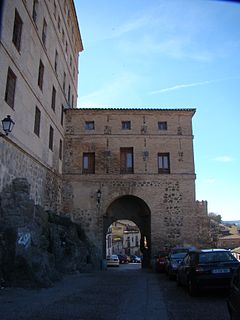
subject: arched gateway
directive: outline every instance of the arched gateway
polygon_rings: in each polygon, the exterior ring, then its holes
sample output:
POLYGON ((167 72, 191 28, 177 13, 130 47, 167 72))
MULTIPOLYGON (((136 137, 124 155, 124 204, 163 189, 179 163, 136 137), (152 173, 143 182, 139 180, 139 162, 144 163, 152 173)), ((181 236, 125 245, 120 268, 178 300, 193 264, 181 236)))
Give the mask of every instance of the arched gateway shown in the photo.
POLYGON ((135 196, 131 195, 126 195, 118 198, 111 203, 107 209, 106 213, 103 219, 103 243, 104 245, 103 252, 106 252, 105 244, 106 246, 105 238, 107 231, 109 227, 114 221, 119 220, 128 220, 133 221, 137 225, 139 229, 141 234, 141 238, 140 249, 143 255, 143 261, 142 266, 145 267, 150 266, 151 248, 151 213, 149 208, 147 204, 141 199, 135 196))
POLYGON ((123 219, 132 221, 139 227, 142 237, 141 245, 144 256, 144 265, 148 265, 157 253, 165 248, 180 245, 206 246, 209 234, 208 225, 207 206, 205 202, 196 202, 195 195, 195 176, 193 150, 192 118, 196 109, 73 109, 66 112, 66 126, 63 194, 64 212, 70 214, 73 220, 81 225, 91 243, 99 260, 105 258, 105 237, 108 227, 115 221, 123 219), (144 250, 143 241, 147 243, 144 250))

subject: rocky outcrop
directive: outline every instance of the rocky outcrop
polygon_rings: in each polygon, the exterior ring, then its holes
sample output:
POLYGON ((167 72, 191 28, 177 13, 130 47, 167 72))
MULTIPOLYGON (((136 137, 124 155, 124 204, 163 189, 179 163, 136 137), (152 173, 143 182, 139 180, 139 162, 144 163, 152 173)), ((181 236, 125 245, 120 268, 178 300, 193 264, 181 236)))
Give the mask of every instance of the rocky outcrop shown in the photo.
POLYGON ((89 242, 80 226, 72 222, 70 218, 57 215, 50 211, 44 211, 42 207, 35 205, 33 201, 29 198, 30 190, 30 186, 26 179, 16 178, 13 183, 0 193, 0 272, 1 286, 33 286, 48 287, 53 285, 54 281, 59 279, 66 273, 90 271, 94 266, 98 266, 95 249, 89 242))

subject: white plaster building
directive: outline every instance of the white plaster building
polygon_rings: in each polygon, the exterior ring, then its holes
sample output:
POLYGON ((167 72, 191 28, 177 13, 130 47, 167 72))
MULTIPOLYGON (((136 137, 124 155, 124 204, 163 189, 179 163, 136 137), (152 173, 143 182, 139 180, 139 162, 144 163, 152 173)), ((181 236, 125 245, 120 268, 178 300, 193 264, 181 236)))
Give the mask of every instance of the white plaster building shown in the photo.
POLYGON ((73 0, 62 1, 52 0, 1 0, 0 38, 0 121, 9 114, 15 123, 14 129, 8 137, 1 135, 0 140, 0 191, 16 177, 26 177, 31 185, 31 197, 37 203, 49 208, 59 211, 61 200, 61 183, 64 131, 65 108, 76 108, 77 94, 78 66, 78 55, 83 49, 78 23, 73 0))

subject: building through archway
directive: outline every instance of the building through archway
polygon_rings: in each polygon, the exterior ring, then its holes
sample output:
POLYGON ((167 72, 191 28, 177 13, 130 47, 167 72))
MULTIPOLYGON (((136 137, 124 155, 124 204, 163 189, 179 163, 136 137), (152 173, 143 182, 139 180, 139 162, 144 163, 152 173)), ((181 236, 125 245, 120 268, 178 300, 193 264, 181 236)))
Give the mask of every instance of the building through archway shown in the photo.
MULTIPOLYGON (((129 220, 134 222, 138 227, 141 233, 140 248, 143 257, 142 266, 145 267, 150 266, 151 252, 151 213, 149 208, 145 202, 141 199, 135 196, 130 195, 126 195, 116 199, 111 203, 107 209, 103 219, 103 236, 105 240, 105 238, 107 231, 110 225, 117 220, 129 220)), ((106 252, 106 241, 103 240, 103 252, 106 252)))

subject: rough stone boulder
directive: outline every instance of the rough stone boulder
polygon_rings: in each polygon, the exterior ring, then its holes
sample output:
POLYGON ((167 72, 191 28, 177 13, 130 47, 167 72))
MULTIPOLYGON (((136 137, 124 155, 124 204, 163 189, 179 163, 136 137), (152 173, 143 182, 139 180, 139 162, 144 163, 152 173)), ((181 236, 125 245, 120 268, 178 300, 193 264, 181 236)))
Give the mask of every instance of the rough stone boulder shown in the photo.
POLYGON ((36 205, 30 200, 29 195, 30 187, 26 179, 15 179, 10 186, 0 193, 0 278, 2 286, 30 286, 49 287, 65 273, 90 271, 96 264, 95 248, 90 244, 80 226, 72 222, 69 218, 61 216, 49 211, 45 211, 40 206, 36 205))

